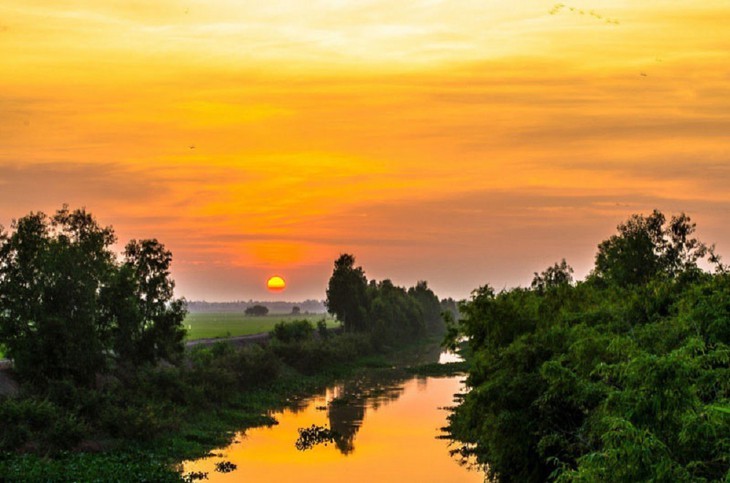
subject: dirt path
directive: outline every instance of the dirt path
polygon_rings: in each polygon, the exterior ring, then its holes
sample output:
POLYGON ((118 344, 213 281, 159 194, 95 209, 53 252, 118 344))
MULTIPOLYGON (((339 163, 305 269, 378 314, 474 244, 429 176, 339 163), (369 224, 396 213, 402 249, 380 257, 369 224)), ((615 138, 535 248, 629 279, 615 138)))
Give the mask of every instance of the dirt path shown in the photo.
POLYGON ((186 342, 186 347, 189 348, 201 346, 204 347, 210 346, 220 342, 225 342, 233 345, 239 347, 252 344, 264 344, 268 342, 270 338, 269 333, 261 333, 257 334, 254 334, 242 336, 237 336, 225 338, 216 338, 198 339, 186 342))
MULTIPOLYGON (((202 346, 204 347, 211 346, 219 342, 225 342, 233 345, 239 347, 252 344, 264 344, 268 342, 270 338, 269 333, 260 333, 258 334, 254 334, 242 336, 237 336, 225 338, 210 338, 198 339, 186 342, 186 348, 202 346)), ((0 359, 0 371, 6 370, 12 368, 12 362, 8 359, 0 359)))

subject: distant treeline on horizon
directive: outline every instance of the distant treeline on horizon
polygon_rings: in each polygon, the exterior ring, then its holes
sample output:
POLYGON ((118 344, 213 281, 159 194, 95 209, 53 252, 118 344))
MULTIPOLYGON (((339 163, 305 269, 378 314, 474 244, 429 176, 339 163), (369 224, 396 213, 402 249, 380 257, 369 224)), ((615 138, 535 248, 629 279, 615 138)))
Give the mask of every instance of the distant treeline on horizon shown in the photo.
POLYGON ((268 308, 270 314, 291 314, 294 307, 299 307, 301 314, 310 313, 319 313, 323 314, 327 312, 324 301, 319 300, 309 299, 301 302, 267 301, 256 301, 252 300, 246 301, 221 302, 191 301, 187 302, 187 308, 190 313, 221 312, 244 312, 246 309, 255 305, 262 305, 268 308))

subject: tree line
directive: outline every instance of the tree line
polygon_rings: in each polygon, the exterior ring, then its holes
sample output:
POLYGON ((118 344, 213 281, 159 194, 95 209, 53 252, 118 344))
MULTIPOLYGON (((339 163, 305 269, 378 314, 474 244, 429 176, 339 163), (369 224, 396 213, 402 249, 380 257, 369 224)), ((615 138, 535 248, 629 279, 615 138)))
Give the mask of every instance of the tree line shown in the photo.
MULTIPOLYGON (((328 284, 326 303, 327 309, 341 321, 346 332, 369 334, 378 345, 396 345, 415 340, 429 334, 441 334, 446 330, 442 314, 442 303, 429 287, 426 281, 420 281, 414 286, 407 289, 395 285, 388 279, 380 281, 368 280, 362 267, 355 265, 355 257, 350 254, 343 254, 335 261, 333 272, 328 284)), ((448 306, 448 301, 444 301, 444 307, 448 306)))
MULTIPOLYGON (((169 273, 173 255, 157 240, 131 240, 119 254, 114 251, 117 239, 112 228, 100 225, 85 209, 71 210, 65 206, 51 216, 33 212, 13 222, 8 232, 0 228, 0 346, 15 363, 9 374, 21 384, 18 394, 0 397, 0 480, 85 481, 132 480, 181 481, 172 463, 222 445, 231 429, 269 422, 269 406, 308 386, 308 375, 319 385, 323 377, 343 377, 361 364, 371 364, 388 352, 431 332, 443 331, 439 301, 424 281, 407 290, 384 282, 367 281, 361 268, 354 266, 354 257, 346 255, 337 260, 329 286, 329 309, 344 322, 343 334, 328 330, 324 319, 314 326, 308 320, 296 320, 294 306, 291 320, 275 326, 268 344, 238 348, 226 343, 184 350, 186 302, 174 296, 174 283, 169 273), (346 304, 351 290, 360 293, 364 281, 360 307, 346 304), (102 449, 101 454, 83 452, 86 447, 102 449), (357 276, 354 285, 347 285, 353 273, 357 276), (367 318, 357 319, 352 310, 367 318)), ((456 303, 446 299, 444 307, 453 312, 456 303)))
POLYGON ((42 387, 50 380, 68 380, 85 387, 93 384, 97 375, 119 365, 136 366, 161 360, 177 361, 183 353, 185 302, 173 296, 174 283, 170 276, 171 253, 157 240, 130 240, 119 257, 111 250, 117 240, 112 227, 102 227, 85 209, 70 210, 65 206, 50 217, 41 212, 30 214, 13 222, 10 234, 0 228, 0 341, 5 347, 7 356, 14 360, 15 373, 23 380, 42 387))
POLYGON ((535 275, 531 287, 497 291, 488 285, 478 288, 460 307, 462 318, 449 332, 450 336, 466 335, 474 355, 467 382, 471 389, 451 415, 449 427, 453 437, 466 443, 458 452, 476 457, 491 476, 505 482, 544 481, 727 481, 730 476, 730 274, 713 249, 694 237, 695 225, 684 213, 669 219, 656 210, 648 216, 634 215, 619 225, 617 233, 598 245, 594 268, 584 281, 574 282, 572 269, 564 260, 535 275), (698 264, 701 259, 713 267, 712 271, 703 270, 698 264))

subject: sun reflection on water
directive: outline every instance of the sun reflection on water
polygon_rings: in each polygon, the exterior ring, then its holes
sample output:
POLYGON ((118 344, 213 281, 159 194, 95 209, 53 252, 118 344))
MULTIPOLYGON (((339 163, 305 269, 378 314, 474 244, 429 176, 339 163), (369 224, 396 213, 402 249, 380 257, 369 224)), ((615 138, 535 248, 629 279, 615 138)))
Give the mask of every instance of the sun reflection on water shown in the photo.
MULTIPOLYGON (((254 428, 236 435, 233 445, 212 452, 218 456, 184 463, 184 473, 207 471, 209 481, 245 481, 390 482, 414 481, 425 482, 482 482, 484 473, 461 465, 449 452, 450 441, 437 438, 446 422, 447 412, 444 408, 453 405, 455 394, 464 391, 463 377, 437 378, 384 376, 374 377, 370 375, 352 379, 328 388, 320 394, 300 401, 291 408, 272 414, 279 424, 269 427, 254 428), (215 472, 215 464, 227 460, 236 465, 237 471, 223 474, 215 472)), ((454 356, 444 356, 449 361, 454 356)))

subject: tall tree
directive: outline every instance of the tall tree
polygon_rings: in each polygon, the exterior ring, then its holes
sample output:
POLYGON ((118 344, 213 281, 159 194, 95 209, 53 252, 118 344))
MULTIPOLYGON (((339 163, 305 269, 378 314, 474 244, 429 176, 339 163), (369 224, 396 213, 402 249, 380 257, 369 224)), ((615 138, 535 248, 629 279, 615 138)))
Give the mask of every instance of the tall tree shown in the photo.
POLYGON ((170 276, 170 267, 173 255, 156 239, 132 240, 125 246, 123 268, 131 272, 135 281, 134 299, 140 316, 137 320, 139 329, 138 357, 140 361, 151 361, 163 358, 170 360, 177 359, 182 353, 184 346, 183 342, 185 331, 182 323, 186 315, 184 301, 173 299, 175 283, 170 276))
POLYGON ((701 242, 692 236, 695 230, 695 225, 685 213, 675 216, 667 223, 666 217, 657 210, 648 216, 634 214, 625 222, 618 225, 618 233, 599 244, 595 264, 594 275, 610 283, 618 285, 641 285, 660 274, 674 278, 681 273, 696 270, 698 261, 708 253, 708 248, 701 242))
POLYGON ((101 227, 91 215, 83 209, 71 211, 65 206, 50 218, 42 213, 31 213, 12 224, 13 233, 0 236, 0 342, 6 346, 9 357, 14 359, 17 372, 26 379, 41 382, 52 379, 70 379, 81 384, 91 384, 96 373, 104 370, 110 358, 118 356, 133 358, 133 362, 149 361, 159 357, 167 357, 182 350, 182 320, 185 313, 183 300, 172 300, 172 284, 168 271, 171 255, 156 241, 139 242, 139 247, 145 247, 139 255, 127 256, 126 263, 120 263, 111 249, 116 238, 111 227, 101 227), (146 344, 154 350, 142 350, 146 344))
POLYGON ((372 281, 369 287, 372 301, 370 314, 373 322, 373 334, 376 343, 401 343, 414 340, 423 335, 426 329, 422 310, 415 298, 410 296, 405 289, 394 285, 390 280, 386 279, 378 283, 372 281))
POLYGON ((427 281, 419 281, 415 286, 408 289, 408 295, 414 299, 418 304, 421 310, 426 328, 429 333, 436 334, 441 334, 445 332, 446 328, 442 314, 442 307, 438 298, 428 286, 427 281))
POLYGON ((548 290, 558 287, 568 285, 573 282, 573 268, 567 264, 566 260, 563 258, 560 264, 556 263, 539 274, 535 271, 533 280, 530 287, 539 293, 543 293, 548 290))
POLYGON ((350 254, 343 254, 335 261, 333 272, 328 283, 326 305, 329 312, 335 315, 343 324, 346 331, 363 332, 369 330, 368 313, 370 305, 367 292, 367 279, 361 267, 355 267, 355 257, 350 254))

